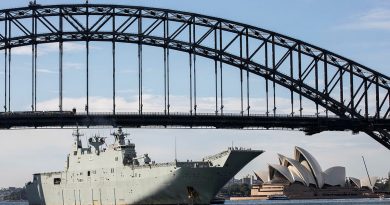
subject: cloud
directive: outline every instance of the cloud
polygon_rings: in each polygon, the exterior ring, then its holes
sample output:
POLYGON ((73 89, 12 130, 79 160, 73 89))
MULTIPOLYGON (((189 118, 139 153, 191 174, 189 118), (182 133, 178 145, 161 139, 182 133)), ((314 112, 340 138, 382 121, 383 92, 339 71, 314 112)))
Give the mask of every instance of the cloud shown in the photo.
POLYGON ((130 69, 123 68, 119 69, 118 68, 118 73, 123 74, 130 73, 131 74, 138 73, 138 70, 134 69, 130 69))
MULTIPOLYGON (((59 44, 57 43, 47 43, 45 44, 39 45, 37 51, 38 56, 40 56, 50 54, 53 52, 58 52, 59 50, 59 44)), ((64 42, 63 47, 64 52, 78 52, 86 50, 84 45, 80 43, 70 42, 64 42)), ((12 54, 15 55, 31 55, 32 53, 32 47, 30 46, 23 46, 21 47, 17 47, 12 49, 12 54)))
POLYGON ((17 47, 12 49, 12 51, 11 51, 13 55, 31 55, 32 51, 31 46, 23 46, 21 47, 17 47))
MULTIPOLYGON (((143 112, 164 112, 164 95, 150 94, 143 94, 143 112)), ((116 112, 138 112, 138 94, 134 94, 127 98, 116 96, 116 112)), ((107 112, 112 111, 113 102, 111 97, 90 96, 90 112, 107 112)), ((173 96, 170 96, 170 112, 183 112, 190 113, 190 104, 188 96, 182 96, 177 95, 173 96)), ((197 113, 215 113, 215 97, 197 97, 197 113)), ((239 114, 241 111, 241 99, 237 97, 226 97, 224 100, 224 113, 228 113, 239 114)), ((65 110, 70 110, 75 107, 78 111, 81 107, 83 109, 86 103, 86 97, 81 97, 75 98, 67 97, 63 99, 63 105, 65 110)), ((264 98, 252 98, 250 101, 250 107, 251 114, 266 114, 266 110, 265 106, 266 102, 264 98)), ((276 113, 290 115, 291 111, 290 99, 278 97, 276 98, 277 106, 276 113)), ((58 110, 58 98, 55 98, 40 102, 36 105, 39 110, 58 110)), ((303 114, 308 115, 315 115, 315 106, 310 107, 305 108, 303 114)), ((131 90, 121 90, 117 93, 134 93, 137 91, 131 90)), ((270 105, 269 112, 273 112, 272 105, 270 105)), ((246 105, 244 103, 244 112, 247 113, 246 105)), ((299 100, 295 100, 295 105, 299 104, 299 100)))
POLYGON ((0 136, 4 143, 6 145, 18 144, 18 146, 3 146, 0 151, 0 158, 3 176, 0 177, 0 187, 17 186, 21 187, 28 181, 32 180, 32 174, 49 170, 63 170, 63 162, 69 147, 71 130, 35 130, 31 129, 29 130, 9 130, 0 132, 0 136), (18 160, 12 160, 7 157, 7 153, 13 153, 18 160), (29 151, 27 152, 18 152, 20 148, 29 151), (47 163, 38 163, 42 160, 47 163), (31 136, 35 136, 32 139, 31 136), (57 136, 54 139, 53 136, 57 136))
POLYGON ((86 49, 84 44, 71 42, 65 42, 63 45, 64 52, 69 52, 80 51, 84 51, 86 49))
POLYGON ((37 71, 39 73, 54 74, 58 73, 59 72, 48 69, 44 69, 38 68, 37 71))
POLYGON ((65 63, 64 64, 64 69, 67 70, 83 70, 85 68, 85 64, 79 63, 75 63, 67 62, 65 63))
POLYGON ((390 9, 384 8, 378 8, 376 9, 372 9, 365 13, 358 16, 355 16, 353 20, 348 23, 345 24, 338 27, 339 28, 343 29, 362 30, 370 29, 385 30, 390 30, 390 9))
POLYGON ((134 93, 139 92, 134 89, 124 89, 122 90, 118 90, 115 92, 120 93, 134 93))

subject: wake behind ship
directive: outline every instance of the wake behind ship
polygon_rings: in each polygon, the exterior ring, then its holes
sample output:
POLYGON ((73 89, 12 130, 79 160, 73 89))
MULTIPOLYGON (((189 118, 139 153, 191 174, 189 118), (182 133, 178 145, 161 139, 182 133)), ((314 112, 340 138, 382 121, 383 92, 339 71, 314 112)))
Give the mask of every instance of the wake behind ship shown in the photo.
POLYGON ((113 135, 115 139, 115 143, 103 149, 101 147, 105 142, 104 138, 96 136, 88 139, 90 146, 83 149, 78 130, 74 133, 75 139, 72 152, 67 157, 65 171, 34 174, 32 182, 27 183, 26 187, 29 205, 103 205, 144 204, 208 204, 218 191, 248 163, 263 152, 262 150, 239 149, 231 148, 212 156, 206 157, 199 161, 156 163, 146 154, 138 157, 135 148, 135 144, 125 139, 126 135, 120 127, 113 135))

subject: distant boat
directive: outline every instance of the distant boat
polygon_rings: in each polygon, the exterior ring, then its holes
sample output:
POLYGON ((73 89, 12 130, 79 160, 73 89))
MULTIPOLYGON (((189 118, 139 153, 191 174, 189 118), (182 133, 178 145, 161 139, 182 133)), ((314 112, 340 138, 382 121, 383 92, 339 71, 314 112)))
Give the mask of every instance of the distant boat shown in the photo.
POLYGON ((221 197, 214 197, 210 202, 210 204, 224 204, 225 203, 225 199, 221 197))
POLYGON ((285 195, 270 195, 269 197, 268 195, 268 200, 289 200, 289 198, 285 195))

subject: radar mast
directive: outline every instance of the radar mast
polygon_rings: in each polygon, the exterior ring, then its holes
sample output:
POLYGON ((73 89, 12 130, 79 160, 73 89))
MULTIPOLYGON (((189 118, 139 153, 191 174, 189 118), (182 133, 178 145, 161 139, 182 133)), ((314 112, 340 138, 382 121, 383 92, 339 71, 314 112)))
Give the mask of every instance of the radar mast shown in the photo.
POLYGON ((76 131, 75 129, 74 132, 71 134, 75 137, 74 148, 76 150, 80 149, 79 148, 81 149, 82 147, 82 143, 80 139, 81 136, 85 136, 79 132, 79 128, 77 127, 76 131))
POLYGON ((105 145, 105 138, 103 137, 101 137, 97 135, 93 136, 95 137, 90 137, 88 140, 89 144, 95 148, 95 152, 98 156, 100 153, 100 145, 101 147, 104 143, 105 145))
POLYGON ((126 144, 125 141, 125 137, 129 135, 128 133, 124 133, 122 129, 122 127, 119 127, 117 132, 112 133, 111 135, 115 137, 115 143, 117 146, 121 146, 126 144))

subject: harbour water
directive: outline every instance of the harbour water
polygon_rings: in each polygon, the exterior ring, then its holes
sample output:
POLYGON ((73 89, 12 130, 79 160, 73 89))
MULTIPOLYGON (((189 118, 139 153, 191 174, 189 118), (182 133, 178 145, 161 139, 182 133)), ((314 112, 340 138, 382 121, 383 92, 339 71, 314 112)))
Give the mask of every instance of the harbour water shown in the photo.
POLYGON ((390 199, 317 199, 313 200, 285 200, 281 201, 275 200, 259 200, 237 201, 226 201, 225 204, 232 205, 266 205, 270 204, 275 205, 297 205, 295 204, 304 205, 357 205, 390 205, 390 199))
MULTIPOLYGON (((225 204, 230 205, 266 205, 270 204, 275 205, 298 205, 296 204, 303 205, 335 205, 333 204, 342 205, 390 205, 390 200, 389 198, 387 199, 332 199, 334 200, 327 199, 305 200, 289 200, 281 201, 259 200, 237 201, 225 201, 225 204)), ((0 202, 0 205, 28 205, 28 202, 0 202)))

